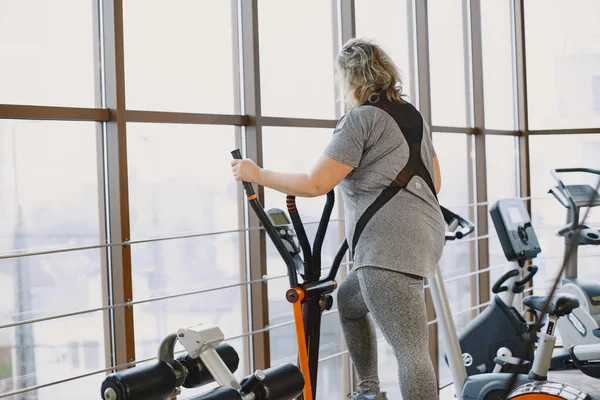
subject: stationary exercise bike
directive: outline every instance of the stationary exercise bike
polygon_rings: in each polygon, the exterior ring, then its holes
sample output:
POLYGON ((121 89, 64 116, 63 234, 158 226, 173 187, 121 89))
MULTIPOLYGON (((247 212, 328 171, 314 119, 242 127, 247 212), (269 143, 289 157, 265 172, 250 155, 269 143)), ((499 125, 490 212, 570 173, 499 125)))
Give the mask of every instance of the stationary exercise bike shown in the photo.
POLYGON ((558 235, 564 237, 565 245, 565 265, 562 286, 557 290, 557 294, 571 294, 579 300, 580 306, 566 318, 561 320, 557 326, 563 343, 563 350, 556 351, 552 359, 551 369, 567 369, 576 367, 588 375, 600 379, 600 281, 578 277, 578 254, 579 246, 600 246, 600 230, 580 224, 580 210, 584 207, 595 207, 600 206, 600 195, 591 185, 567 185, 559 178, 559 174, 566 173, 583 173, 596 175, 600 180, 600 170, 584 168, 553 169, 551 173, 558 185, 549 191, 567 210, 567 225, 558 231, 558 235))
MULTIPOLYGON (((540 335, 533 363, 528 374, 500 372, 491 372, 468 376, 465 363, 471 359, 463 355, 452 316, 440 268, 438 264, 433 278, 429 280, 433 301, 441 334, 447 346, 447 360, 449 364, 457 399, 462 400, 493 400, 516 399, 522 400, 547 399, 564 399, 591 400, 597 398, 569 385, 547 381, 547 374, 556 338, 554 334, 558 321, 579 306, 577 299, 572 295, 540 296, 528 296, 522 301, 525 305, 537 311, 548 313, 547 326, 540 335), (516 389, 508 394, 511 384, 516 389)), ((499 213, 504 225, 508 227, 507 236, 513 253, 517 255, 537 251, 530 248, 538 247, 534 232, 525 220, 526 214, 511 211, 512 206, 508 205, 503 208, 507 213, 499 213)), ((472 223, 446 210, 444 216, 450 228, 450 232, 446 234, 446 240, 456 240, 473 231, 472 223)), ((500 355, 495 360, 500 367, 507 364, 514 365, 522 362, 518 358, 500 355)), ((485 333, 480 337, 485 339, 485 333)))
POLYGON ((536 333, 531 331, 535 323, 528 323, 513 305, 515 296, 522 293, 538 271, 538 266, 527 266, 527 262, 534 259, 541 251, 528 215, 521 200, 499 200, 490 209, 491 217, 507 260, 503 274, 493 285, 492 290, 495 295, 488 307, 476 317, 460 332, 459 339, 468 376, 493 372, 510 372, 529 373, 535 350, 528 345, 530 335, 536 333), (525 363, 520 363, 520 359, 526 359, 525 363))
MULTIPOLYGON (((534 363, 534 349, 529 346, 530 340, 534 340, 538 334, 534 329, 536 322, 526 322, 518 311, 512 306, 515 294, 523 292, 524 285, 534 276, 538 269, 534 264, 526 268, 526 261, 533 260, 541 251, 536 235, 526 208, 520 199, 505 199, 497 202, 491 207, 490 214, 508 263, 505 268, 505 272, 494 285, 493 290, 496 295, 488 308, 469 323, 459 335, 460 345, 468 376, 489 372, 510 372, 529 373, 534 363)), ((563 352, 569 354, 568 361, 575 369, 574 360, 583 372, 597 378, 600 352, 594 351, 587 346, 580 345, 563 352)), ((563 349, 554 349, 552 354, 562 353, 563 349)), ((559 324, 571 315, 559 319, 559 324)))
POLYGON ((181 387, 194 388, 216 381, 220 386, 206 393, 192 397, 189 400, 288 400, 294 398, 300 394, 304 385, 303 376, 295 365, 287 364, 261 371, 257 371, 240 382, 231 374, 237 370, 239 358, 235 350, 229 345, 222 343, 224 336, 219 327, 207 325, 199 325, 188 328, 180 329, 175 333, 167 335, 160 344, 157 359, 150 363, 110 374, 101 384, 101 398, 105 400, 175 400, 181 393, 181 387), (174 359, 174 347, 178 341, 188 352, 174 359))

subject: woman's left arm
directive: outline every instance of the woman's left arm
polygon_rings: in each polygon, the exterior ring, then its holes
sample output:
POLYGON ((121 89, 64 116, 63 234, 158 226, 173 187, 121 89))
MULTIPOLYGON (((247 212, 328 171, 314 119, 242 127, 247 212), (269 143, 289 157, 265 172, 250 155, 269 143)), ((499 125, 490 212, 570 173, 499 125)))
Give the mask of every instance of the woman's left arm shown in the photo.
POLYGON ((244 181, 254 183, 276 190, 285 194, 303 197, 314 197, 326 194, 342 181, 353 169, 353 168, 322 154, 316 164, 308 174, 292 173, 285 173, 262 169, 249 159, 239 160, 233 160, 231 164, 234 177, 237 181, 243 180, 244 181))

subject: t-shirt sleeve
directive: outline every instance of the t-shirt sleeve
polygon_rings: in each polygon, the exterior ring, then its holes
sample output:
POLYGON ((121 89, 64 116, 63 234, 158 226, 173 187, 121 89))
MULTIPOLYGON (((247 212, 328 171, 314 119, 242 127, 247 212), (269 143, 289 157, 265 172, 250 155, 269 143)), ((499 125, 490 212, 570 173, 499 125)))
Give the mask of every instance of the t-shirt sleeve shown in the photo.
POLYGON ((356 109, 354 109, 341 118, 336 127, 333 133, 333 137, 331 141, 324 151, 325 155, 342 163, 353 168, 357 168, 362 158, 365 139, 366 135, 363 131, 363 126, 357 114, 356 109))

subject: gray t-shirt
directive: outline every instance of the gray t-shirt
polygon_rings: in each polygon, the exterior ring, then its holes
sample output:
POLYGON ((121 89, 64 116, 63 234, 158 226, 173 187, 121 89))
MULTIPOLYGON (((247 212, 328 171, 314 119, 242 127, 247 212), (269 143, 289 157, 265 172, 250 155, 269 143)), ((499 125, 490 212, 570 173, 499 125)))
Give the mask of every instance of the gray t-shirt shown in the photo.
MULTIPOLYGON (((422 178, 416 176, 411 179, 408 185, 378 211, 367 224, 359 240, 354 257, 354 268, 372 266, 427 277, 432 276, 443 249, 446 226, 439 206, 430 189, 422 178)), ((323 154, 355 169, 341 183, 345 212, 346 236, 348 243, 352 243, 355 226, 364 211, 397 176, 408 161, 409 147, 398 125, 388 113, 375 106, 365 105, 353 109, 339 120, 333 138, 323 154)), ((429 128, 423 121, 423 137, 421 149, 421 158, 433 178, 433 158, 436 157, 429 128)))

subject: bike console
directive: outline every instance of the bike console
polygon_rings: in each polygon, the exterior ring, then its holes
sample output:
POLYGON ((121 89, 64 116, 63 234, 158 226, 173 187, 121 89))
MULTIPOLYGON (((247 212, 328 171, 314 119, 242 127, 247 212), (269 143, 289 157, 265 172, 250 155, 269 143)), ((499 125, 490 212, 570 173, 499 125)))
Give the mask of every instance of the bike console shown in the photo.
POLYGON ((499 237, 503 250, 508 261, 519 261, 532 260, 541 252, 541 248, 531 223, 531 220, 523 203, 520 199, 505 199, 497 201, 491 208, 490 212, 492 220, 499 237))

